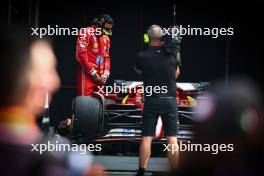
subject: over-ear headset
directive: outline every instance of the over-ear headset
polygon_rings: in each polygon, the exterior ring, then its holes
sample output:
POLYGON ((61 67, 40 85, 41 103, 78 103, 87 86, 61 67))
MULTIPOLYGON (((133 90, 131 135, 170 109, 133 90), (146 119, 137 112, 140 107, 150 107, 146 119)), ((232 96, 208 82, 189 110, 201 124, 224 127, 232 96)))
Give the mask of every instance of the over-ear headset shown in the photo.
MULTIPOLYGON (((148 34, 148 31, 155 27, 161 27, 157 25, 151 25, 148 29, 146 33, 143 35, 143 39, 145 44, 148 44, 150 40, 150 38, 148 34)), ((162 36, 162 33, 161 34, 162 36)))

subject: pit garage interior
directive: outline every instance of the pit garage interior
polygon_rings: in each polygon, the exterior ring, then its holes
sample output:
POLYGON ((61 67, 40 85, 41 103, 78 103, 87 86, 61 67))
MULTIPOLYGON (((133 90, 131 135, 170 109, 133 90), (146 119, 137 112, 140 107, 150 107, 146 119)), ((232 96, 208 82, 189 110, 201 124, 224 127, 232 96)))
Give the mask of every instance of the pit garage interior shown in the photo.
MULTIPOLYGON (((73 1, 27 0, 10 0, 1 2, 1 25, 14 27, 19 24, 29 28, 38 28, 58 25, 59 27, 78 28, 89 26, 94 18, 101 14, 110 14, 114 20, 113 34, 111 38, 111 75, 107 84, 113 84, 115 80, 141 81, 133 68, 137 52, 147 48, 143 41, 143 35, 152 23, 167 27, 174 25, 173 10, 174 3, 176 7, 175 23, 179 25, 199 27, 225 27, 232 26, 234 30, 234 36, 221 36, 214 38, 207 36, 183 36, 181 44, 181 55, 182 59, 181 74, 177 82, 192 83, 213 83, 222 78, 228 83, 229 78, 235 75, 242 75, 250 78, 257 82, 263 88, 264 77, 263 52, 262 47, 263 27, 262 29, 264 15, 263 0, 229 1, 225 0, 207 1, 198 1, 191 3, 173 0, 143 1, 83 1, 77 0, 73 1)), ((76 36, 55 36, 51 36, 58 64, 57 68, 61 81, 61 86, 58 92, 54 95, 52 103, 46 109, 43 120, 45 132, 53 131, 65 134, 57 128, 60 121, 72 115, 72 101, 76 96, 76 74, 77 62, 75 56, 76 36)), ((138 151, 139 141, 131 144, 113 142, 114 146, 105 143, 106 153, 95 153, 94 158, 95 162, 100 163, 106 167, 110 175, 133 175, 138 166, 138 151)), ((150 159, 147 175, 160 175, 169 170, 167 158, 158 153, 150 159)))

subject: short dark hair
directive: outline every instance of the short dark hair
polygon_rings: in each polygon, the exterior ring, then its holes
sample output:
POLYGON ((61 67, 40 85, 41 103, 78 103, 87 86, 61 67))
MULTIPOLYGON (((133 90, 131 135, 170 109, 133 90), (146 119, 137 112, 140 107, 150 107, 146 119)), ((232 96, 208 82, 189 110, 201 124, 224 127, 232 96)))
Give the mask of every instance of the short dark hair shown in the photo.
POLYGON ((31 68, 30 49, 34 39, 30 37, 27 33, 23 28, 16 28, 15 30, 9 29, 1 29, 0 34, 1 41, 0 56, 0 90, 1 88, 0 95, 1 99, 0 102, 0 106, 5 106, 16 105, 20 103, 23 98, 26 89, 28 85, 28 81, 27 72, 31 68))

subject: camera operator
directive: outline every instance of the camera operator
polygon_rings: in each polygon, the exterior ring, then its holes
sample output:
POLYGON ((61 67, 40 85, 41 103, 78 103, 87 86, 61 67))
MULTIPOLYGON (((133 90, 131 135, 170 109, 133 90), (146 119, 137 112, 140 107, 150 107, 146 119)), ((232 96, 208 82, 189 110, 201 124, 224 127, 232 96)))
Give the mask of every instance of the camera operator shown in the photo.
MULTIPOLYGON (((177 124, 178 110, 176 99, 176 79, 180 75, 179 63, 177 62, 176 55, 164 44, 162 32, 162 28, 157 25, 153 25, 148 28, 149 46, 147 50, 140 52, 137 56, 137 60, 135 65, 135 69, 137 73, 142 75, 144 86, 160 86, 158 87, 166 86, 168 91, 164 92, 158 93, 153 92, 150 96, 145 95, 145 101, 142 124, 141 128, 142 130, 142 138, 140 146, 139 159, 139 169, 137 175, 140 176, 145 174, 146 167, 151 154, 151 144, 154 137, 158 118, 161 116, 165 134, 168 144, 177 145, 177 140, 176 135, 178 127, 177 124)), ((168 152, 168 157, 171 169, 175 170, 178 162, 179 152, 168 152)))

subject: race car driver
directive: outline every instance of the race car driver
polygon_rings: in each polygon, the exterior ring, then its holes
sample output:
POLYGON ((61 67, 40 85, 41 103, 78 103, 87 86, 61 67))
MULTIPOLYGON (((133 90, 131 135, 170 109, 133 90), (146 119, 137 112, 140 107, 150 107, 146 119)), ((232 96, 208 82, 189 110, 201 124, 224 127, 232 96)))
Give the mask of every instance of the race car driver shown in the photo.
POLYGON ((77 41, 76 46, 76 57, 79 64, 77 74, 77 87, 78 95, 87 96, 92 96, 94 91, 96 91, 97 87, 105 84, 110 74, 110 57, 109 53, 110 43, 109 35, 112 35, 113 19, 108 15, 104 14, 99 16, 98 19, 95 19, 92 26, 85 28, 80 30, 77 41))
MULTIPOLYGON (((78 62, 77 77, 77 96, 93 96, 93 92, 99 90, 98 86, 104 85, 109 77, 110 73, 110 57, 109 53, 110 45, 110 41, 109 36, 113 35, 112 34, 113 20, 109 15, 104 14, 96 18, 92 22, 92 26, 85 28, 80 30, 77 40, 76 47, 76 57, 78 62)), ((59 128, 63 128, 71 126, 71 118, 68 118, 60 122, 59 128)))

